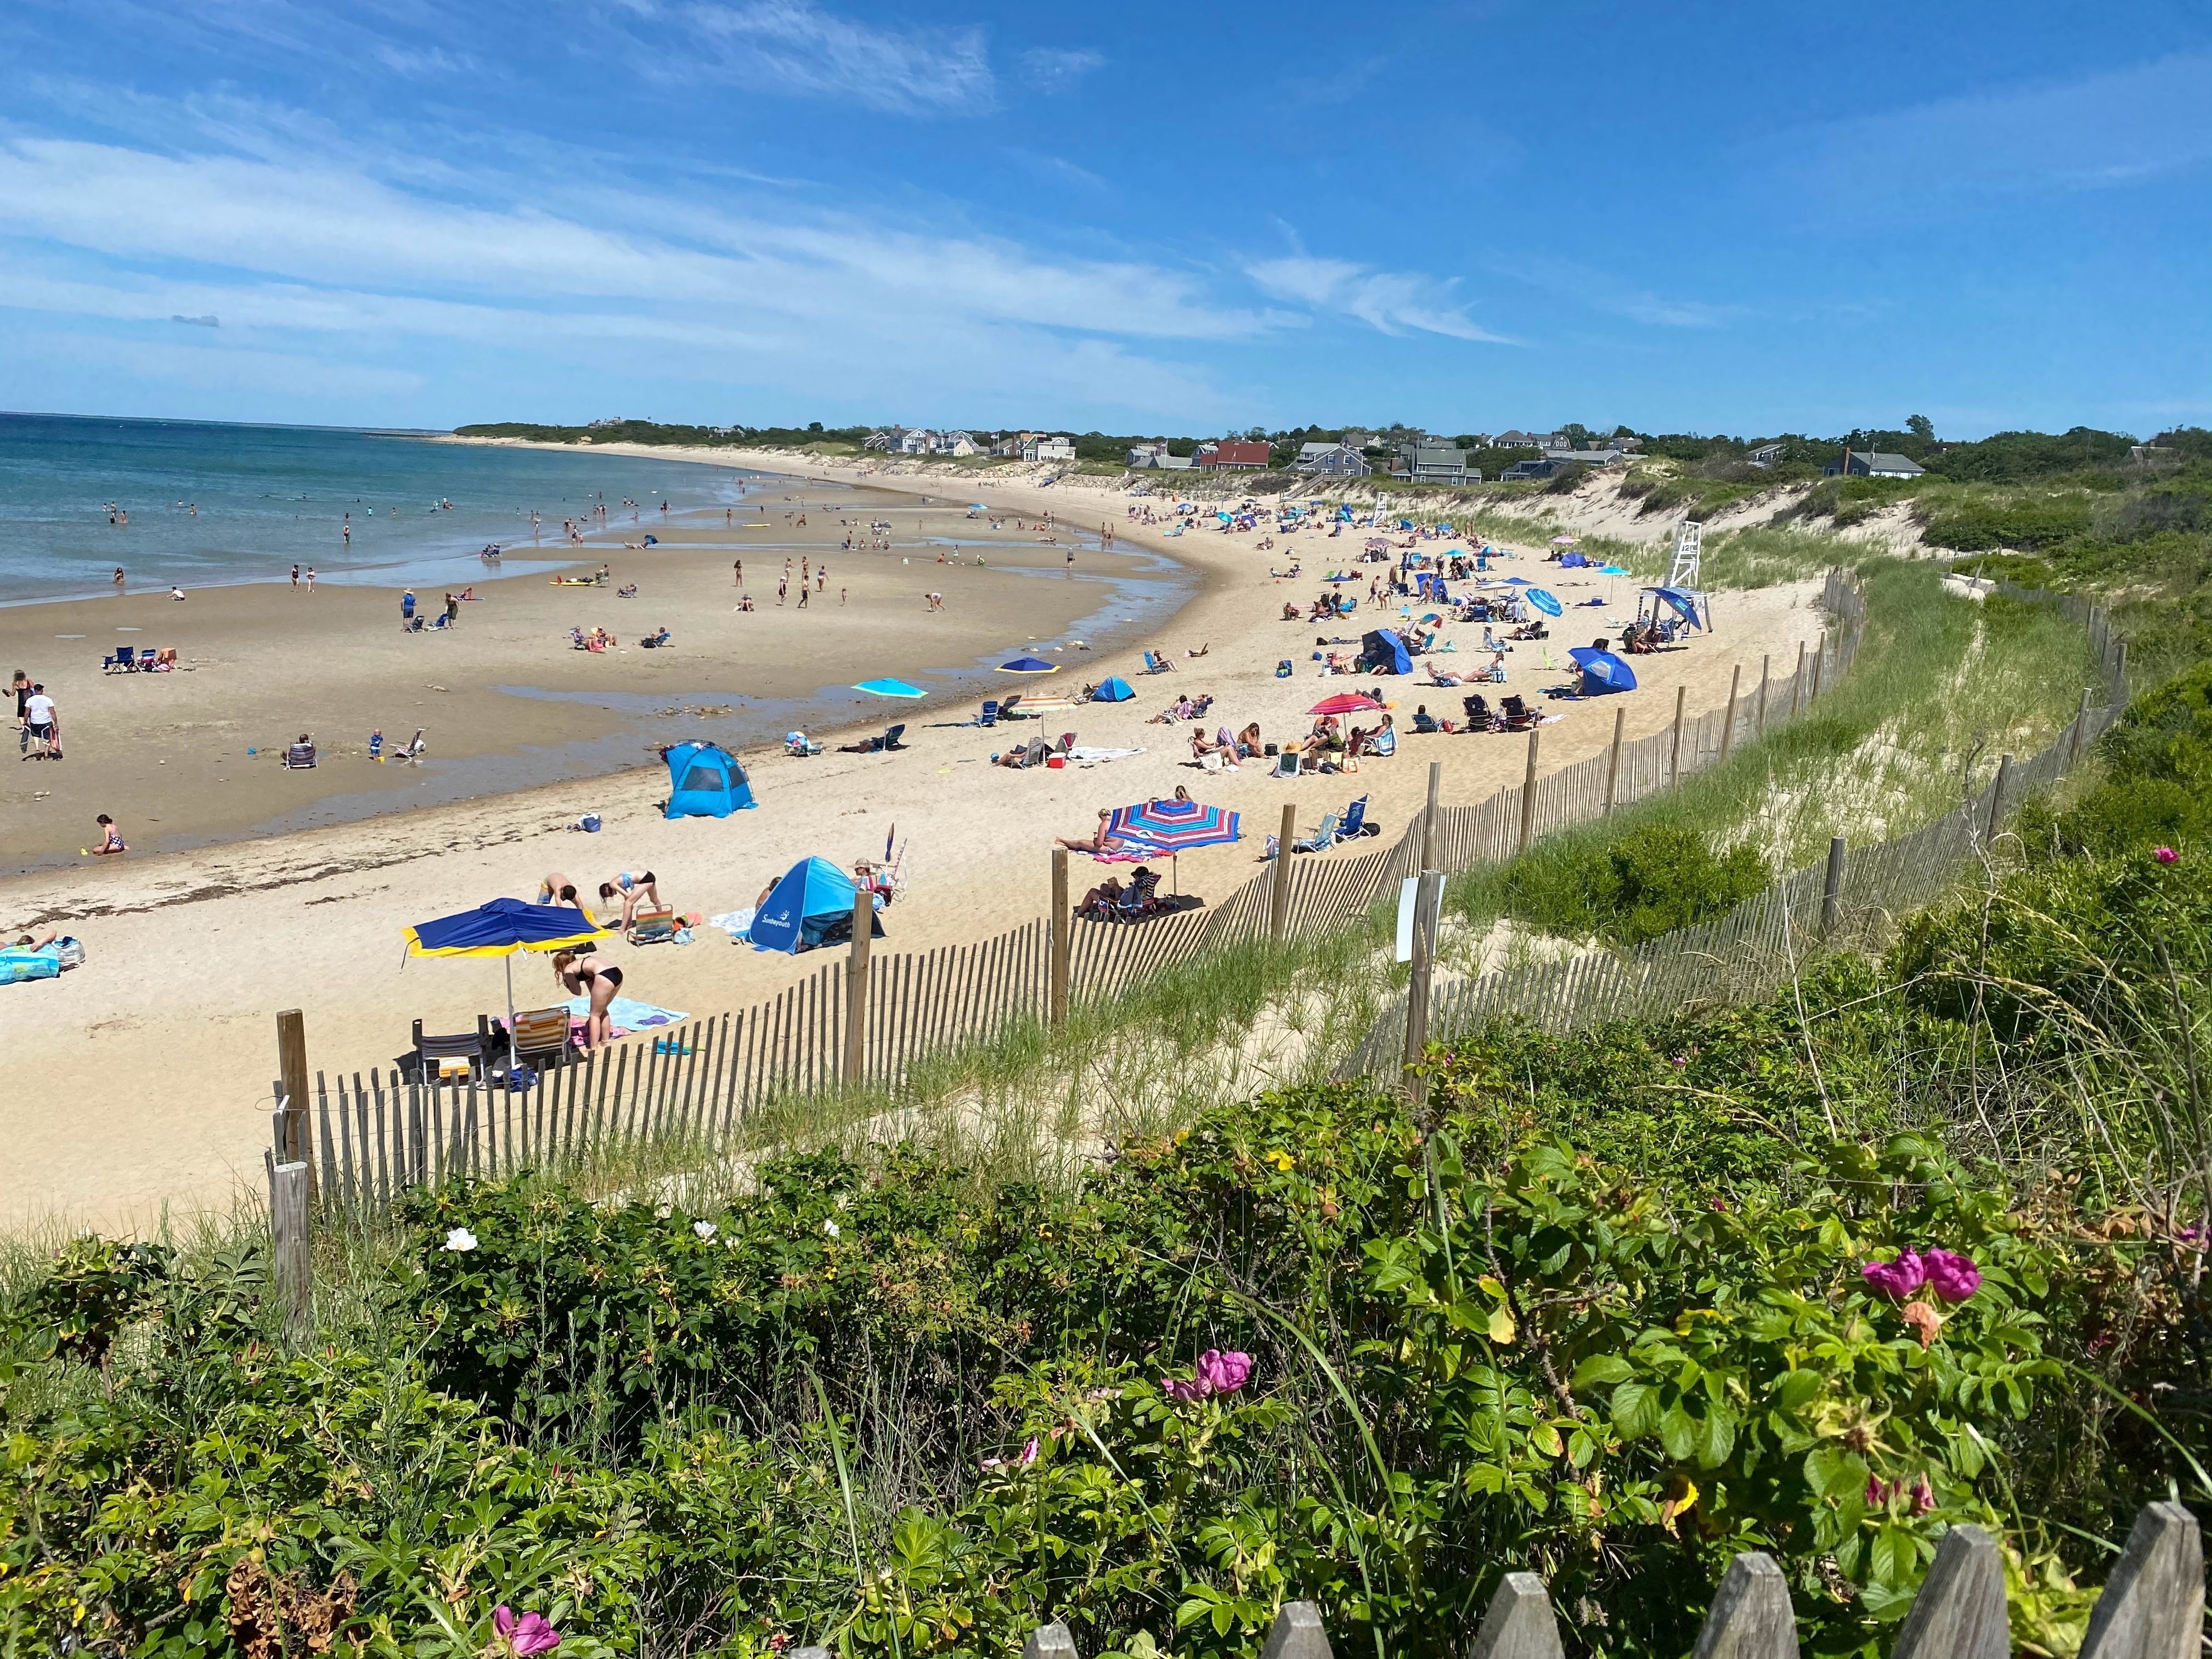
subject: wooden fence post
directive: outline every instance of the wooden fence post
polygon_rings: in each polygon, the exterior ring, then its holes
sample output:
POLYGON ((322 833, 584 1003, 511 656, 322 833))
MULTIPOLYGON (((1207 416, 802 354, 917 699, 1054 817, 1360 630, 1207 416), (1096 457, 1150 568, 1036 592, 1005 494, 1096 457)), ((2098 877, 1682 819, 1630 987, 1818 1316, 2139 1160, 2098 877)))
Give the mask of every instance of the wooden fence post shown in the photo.
POLYGON ((308 1192, 311 1200, 316 1189, 310 1149, 308 1078, 303 1014, 300 1009, 279 1011, 276 1020, 284 1127, 283 1146, 277 1150, 282 1161, 300 1163, 307 1167, 308 1192))
POLYGON ((1540 729, 1531 726, 1528 733, 1528 741, 1521 801, 1516 853, 1525 853, 1531 844, 1534 825, 1540 729))
POLYGON ((312 1331, 312 1299, 310 1170, 304 1162, 276 1162, 272 1157, 268 1163, 270 1209, 272 1286, 283 1315, 287 1334, 295 1341, 312 1331))
POLYGON ((1838 922, 1846 855, 1846 841, 1843 836, 1832 837, 1828 852, 1823 884, 1820 936, 1824 944, 1831 938, 1838 922))
POLYGON ((1771 666, 1771 653, 1762 653, 1762 668, 1757 708, 1756 733, 1759 738, 1764 739, 1766 725, 1771 666))
POLYGON ((1953 1526, 1945 1536, 1903 1626, 1893 1650, 1893 1659, 2008 1659, 2011 1652, 2002 1558, 1995 1540, 1979 1527, 1963 1523, 1953 1526))
POLYGON ((2078 765, 2082 738, 2091 700, 2091 690, 2085 687, 2081 691, 2076 714, 2069 736, 2066 771, 2070 774, 2078 765))
POLYGON ((2117 641, 2113 678, 2122 702, 2127 701, 2128 687, 2127 670, 2128 661, 2128 641, 2124 636, 2117 641))
POLYGON ((2200 1651, 2203 1619, 2204 1586, 2201 1533, 2194 1516, 2179 1504, 2163 1501, 2147 1505, 2137 1516, 2125 1547, 2094 1609, 2080 1659, 2194 1659, 2200 1651))
POLYGON ((1288 934, 1291 859, 1291 843, 1295 836, 1296 805, 1286 803, 1283 808, 1275 867, 1272 873, 1269 908, 1269 937, 1275 941, 1280 942, 1288 934))
POLYGON ((1025 1641, 1022 1652, 1022 1659, 1079 1659, 1078 1650, 1069 1627, 1063 1621, 1055 1621, 1036 1628, 1025 1641))
POLYGON ((2005 752, 2001 757, 1991 790, 1991 800, 1984 836, 1985 845, 1993 843, 2002 823, 2004 814, 2004 799, 2013 763, 2013 756, 2005 752))
POLYGON ((1059 1030, 1065 1026, 1069 1000, 1072 948, 1072 912, 1070 902, 1069 849, 1054 848, 1051 865, 1051 918, 1047 1018, 1049 1030, 1059 1030))
POLYGON ((1747 1552, 1734 1557, 1711 1606, 1695 1648, 1693 1659, 1797 1659, 1799 1648, 1787 1582, 1777 1564, 1765 1553, 1747 1552))
POLYGON ((1816 700, 1820 694, 1823 674, 1823 665, 1827 653, 1828 639, 1827 631, 1824 629, 1815 645, 1813 655, 1812 677, 1806 700, 1808 706, 1816 700))
POLYGON ((1310 1601, 1285 1603, 1275 1617, 1263 1647, 1261 1659, 1333 1659, 1332 1650, 1316 1605, 1310 1601))
POLYGON ((1793 677, 1789 715, 1793 721, 1800 712, 1802 690, 1803 686, 1806 649, 1804 642, 1801 641, 1798 648, 1796 667, 1793 677))
POLYGON ((1614 810, 1617 799, 1618 780, 1625 720, 1625 707, 1617 706, 1614 726, 1610 750, 1607 779, 1604 814, 1609 817, 1614 810))
POLYGON ((1442 769, 1440 761, 1432 761, 1429 768, 1425 803, 1423 814, 1420 867, 1425 870, 1434 867, 1437 864, 1435 828, 1438 808, 1442 769))
POLYGON ((1407 1020, 1401 1072, 1402 1081, 1414 1105, 1418 1108, 1425 1096, 1425 1082, 1417 1070, 1427 1044, 1427 1039, 1436 929, 1438 923, 1443 877, 1437 871, 1422 872, 1416 890, 1407 1020))
POLYGON ((1732 671, 1730 694, 1724 719, 1721 758, 1724 763, 1731 755, 1742 665, 1739 664, 1732 671))
POLYGON ((1541 1577, 1533 1572, 1506 1573, 1486 1612, 1466 1659, 1565 1659, 1554 1613, 1541 1577))
POLYGON ((1678 782, 1680 771, 1681 750, 1686 690, 1686 685, 1678 685, 1676 704, 1673 720, 1668 782, 1670 789, 1678 782))
POLYGON ((840 1082, 848 1090, 861 1083, 866 1066, 866 1043, 869 994, 869 965, 874 915, 872 892, 865 889, 856 890, 846 983, 846 1024, 840 1082))

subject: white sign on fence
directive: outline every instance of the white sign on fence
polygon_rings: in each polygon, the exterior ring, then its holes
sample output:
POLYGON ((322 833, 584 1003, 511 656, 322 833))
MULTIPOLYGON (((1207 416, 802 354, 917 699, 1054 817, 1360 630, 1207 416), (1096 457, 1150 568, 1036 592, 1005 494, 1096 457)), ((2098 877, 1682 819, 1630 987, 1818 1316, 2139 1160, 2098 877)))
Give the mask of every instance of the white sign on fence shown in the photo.
POLYGON ((1413 944, 1420 878, 1417 874, 1402 880, 1398 904, 1395 960, 1399 963, 1411 962, 1413 953, 1413 944))

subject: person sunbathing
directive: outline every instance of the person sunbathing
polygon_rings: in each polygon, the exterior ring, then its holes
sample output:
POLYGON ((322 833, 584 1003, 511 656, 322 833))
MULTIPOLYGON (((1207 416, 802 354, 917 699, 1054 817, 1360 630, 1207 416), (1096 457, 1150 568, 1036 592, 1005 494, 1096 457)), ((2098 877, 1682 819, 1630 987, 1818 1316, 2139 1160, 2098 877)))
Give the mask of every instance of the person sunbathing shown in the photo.
POLYGON ((1096 854, 1104 852, 1111 843, 1106 831, 1112 815, 1109 809, 1101 809, 1097 814, 1097 823, 1091 836, 1081 838, 1056 837, 1055 845, 1070 850, 1096 854))
POLYGON ((1194 717, 1194 706, 1190 699, 1186 696, 1178 699, 1158 714, 1149 719, 1146 723, 1169 725, 1194 717))
POLYGON ((1116 877, 1109 876, 1103 882, 1087 891, 1077 908, 1081 913, 1101 912, 1112 909, 1122 897, 1125 890, 1116 877))
POLYGON ((1237 749, 1240 758, 1253 758, 1260 756, 1262 749, 1261 728, 1256 721, 1249 725, 1237 738, 1237 749))
POLYGON ((1294 603, 1287 603, 1283 606, 1281 620, 1296 622, 1301 620, 1300 614, 1297 608, 1294 603))
POLYGON ((1443 670, 1432 661, 1429 665, 1430 678, 1427 684, 1437 687, 1453 687, 1468 682, 1468 678, 1455 672, 1443 670))

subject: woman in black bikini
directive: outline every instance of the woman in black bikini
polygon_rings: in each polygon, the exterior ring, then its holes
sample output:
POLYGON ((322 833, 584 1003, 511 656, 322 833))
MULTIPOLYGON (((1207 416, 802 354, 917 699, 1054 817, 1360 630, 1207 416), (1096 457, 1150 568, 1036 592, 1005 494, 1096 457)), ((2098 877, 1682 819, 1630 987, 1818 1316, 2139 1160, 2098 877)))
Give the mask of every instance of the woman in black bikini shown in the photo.
POLYGON ((555 954, 551 962, 557 978, 569 994, 587 996, 588 1005, 583 1046, 587 1052, 611 1040, 611 1021, 608 1008, 623 984, 623 969, 611 964, 600 964, 564 950, 555 954))

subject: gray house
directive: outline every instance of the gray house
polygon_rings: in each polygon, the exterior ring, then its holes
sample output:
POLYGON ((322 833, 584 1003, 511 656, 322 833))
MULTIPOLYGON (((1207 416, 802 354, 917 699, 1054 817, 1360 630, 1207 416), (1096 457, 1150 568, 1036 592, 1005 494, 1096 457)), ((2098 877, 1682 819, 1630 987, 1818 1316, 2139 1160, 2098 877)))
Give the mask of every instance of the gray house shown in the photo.
POLYGON ((1310 442, 1303 445, 1293 465, 1295 471, 1308 475, 1333 477, 1360 477, 1367 476, 1370 468, 1359 450, 1346 443, 1310 442))
POLYGON ((1840 462, 1824 468, 1824 476, 1848 475, 1863 477, 1911 478, 1924 475, 1924 469, 1903 455, 1878 452, 1856 452, 1846 448, 1840 462))
POLYGON ((1450 446, 1425 441, 1400 446, 1392 476, 1416 482, 1461 484, 1470 482, 1465 451, 1450 446))

